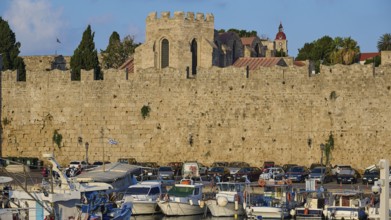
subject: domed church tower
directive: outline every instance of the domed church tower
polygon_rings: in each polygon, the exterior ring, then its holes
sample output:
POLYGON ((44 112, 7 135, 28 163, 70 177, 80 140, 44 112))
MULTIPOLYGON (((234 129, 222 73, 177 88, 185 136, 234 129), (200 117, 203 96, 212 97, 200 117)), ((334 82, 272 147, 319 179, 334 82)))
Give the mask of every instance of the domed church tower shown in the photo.
POLYGON ((286 36, 283 29, 282 23, 280 23, 279 28, 279 30, 277 34, 276 34, 274 48, 276 52, 277 52, 281 51, 285 53, 285 56, 288 56, 287 41, 286 36))

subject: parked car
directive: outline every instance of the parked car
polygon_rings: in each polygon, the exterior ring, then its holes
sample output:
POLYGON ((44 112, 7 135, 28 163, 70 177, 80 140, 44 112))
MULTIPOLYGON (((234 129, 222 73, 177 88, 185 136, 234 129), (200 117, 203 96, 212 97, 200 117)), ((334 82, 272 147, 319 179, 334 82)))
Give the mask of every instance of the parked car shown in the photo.
POLYGON ((198 163, 199 167, 199 171, 200 175, 207 175, 208 171, 208 167, 201 163, 198 163))
POLYGON ((282 170, 283 168, 284 172, 287 172, 289 168, 296 166, 299 166, 296 164, 284 164, 282 167, 282 170))
MULTIPOLYGON (((48 167, 43 167, 41 171, 42 177, 49 177, 50 169, 46 168, 48 167)), ((58 178, 60 177, 58 173, 56 171, 52 171, 52 174, 54 178, 58 178)))
POLYGON ((312 163, 309 168, 310 171, 317 167, 320 167, 325 166, 319 163, 312 163))
POLYGON ((155 162, 138 162, 137 165, 144 167, 154 168, 158 168, 160 166, 155 162))
POLYGON ((307 177, 308 179, 309 172, 308 168, 303 166, 293 166, 288 169, 285 175, 285 178, 288 179, 292 180, 292 182, 304 182, 307 177))
POLYGON ((275 167, 275 162, 273 161, 265 161, 263 164, 263 165, 262 169, 264 173, 266 170, 267 169, 273 167, 275 167))
POLYGON ((353 168, 349 165, 335 165, 331 170, 331 172, 333 176, 337 176, 340 172, 342 169, 349 169, 353 168))
POLYGON ((200 173, 200 164, 196 161, 186 161, 188 162, 184 162, 182 168, 182 178, 199 178, 201 176, 200 173))
POLYGON ((174 178, 174 171, 171 166, 162 166, 158 168, 158 177, 163 180, 173 180, 174 178))
POLYGON ((179 176, 181 173, 182 168, 183 164, 183 162, 169 162, 167 165, 172 167, 174 171, 174 175, 177 176, 179 176))
POLYGON ((131 158, 120 158, 116 161, 118 162, 126 164, 131 164, 135 165, 137 164, 137 160, 135 158, 129 157, 131 158))
POLYGON ((99 161, 95 161, 92 165, 93 167, 102 166, 104 164, 109 164, 112 162, 106 161, 105 162, 99 161))
POLYGON ((215 175, 220 177, 220 181, 229 181, 230 177, 230 170, 226 167, 220 166, 216 166, 218 167, 211 167, 209 171, 208 172, 208 179, 211 179, 215 177, 215 175))
POLYGON ((71 161, 69 165, 69 168, 79 168, 79 166, 82 170, 86 168, 87 168, 88 165, 86 161, 71 161))
POLYGON ((230 174, 233 175, 237 173, 240 169, 240 168, 245 167, 249 167, 250 165, 248 163, 239 161, 234 161, 236 162, 230 162, 228 165, 229 171, 230 169, 230 174))
POLYGON ((337 183, 357 183, 360 177, 359 173, 355 170, 351 168, 350 169, 346 168, 342 168, 344 169, 340 169, 337 174, 337 183))
POLYGON ((260 174, 262 174, 262 170, 260 168, 256 167, 243 167, 235 174, 234 175, 234 179, 238 181, 244 180, 247 178, 250 182, 257 181, 259 178, 260 174))
POLYGON ((260 173, 259 179, 264 179, 266 180, 271 179, 280 180, 284 177, 285 173, 283 169, 280 167, 269 167, 271 168, 267 168, 261 175, 260 173))
POLYGON ((221 162, 213 162, 212 165, 211 165, 209 170, 213 167, 227 167, 229 164, 229 162, 225 162, 219 161, 221 162))
POLYGON ((328 182, 332 182, 333 178, 332 173, 331 175, 331 171, 328 167, 320 166, 318 167, 316 167, 311 170, 309 175, 309 179, 313 179, 318 182, 326 183, 328 182))
MULTIPOLYGON (((378 167, 375 166, 377 165, 372 165, 366 168, 362 177, 362 183, 365 184, 372 184, 380 179, 380 171, 378 167)), ((391 183, 391 166, 389 169, 390 174, 389 175, 390 185, 391 183)))

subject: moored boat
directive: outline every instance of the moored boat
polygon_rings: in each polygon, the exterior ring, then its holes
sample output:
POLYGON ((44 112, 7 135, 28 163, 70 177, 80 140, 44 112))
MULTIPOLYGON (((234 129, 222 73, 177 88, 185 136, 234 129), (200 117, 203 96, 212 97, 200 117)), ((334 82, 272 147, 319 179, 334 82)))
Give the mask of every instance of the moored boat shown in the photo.
POLYGON ((206 204, 212 215, 213 216, 217 217, 241 215, 245 214, 243 206, 245 195, 245 187, 246 187, 245 183, 239 182, 221 182, 216 184, 218 191, 215 198, 206 200, 206 204))
POLYGON ((132 206, 132 211, 133 215, 148 214, 153 214, 161 212, 161 211, 157 203, 157 200, 160 196, 162 192, 162 183, 159 181, 143 181, 129 187, 126 192, 124 196, 124 202, 131 202, 132 206))
POLYGON ((329 204, 326 208, 324 212, 325 216, 329 219, 346 219, 344 220, 353 219, 364 219, 368 216, 365 212, 365 206, 369 204, 369 199, 363 197, 363 191, 344 191, 342 192, 337 192, 333 193, 330 199, 329 204))
POLYGON ((295 207, 296 203, 293 199, 294 199, 294 192, 292 191, 292 187, 291 182, 280 181, 276 182, 274 180, 270 181, 266 181, 264 187, 264 194, 247 201, 245 204, 246 208, 245 207, 246 214, 249 219, 282 219, 290 217, 290 210, 295 207))
POLYGON ((162 195, 158 202, 158 204, 164 214, 170 216, 176 216, 197 215, 202 214, 206 211, 206 207, 203 203, 202 198, 202 194, 203 184, 199 183, 195 183, 190 179, 182 179, 179 184, 175 184, 166 194, 162 195))

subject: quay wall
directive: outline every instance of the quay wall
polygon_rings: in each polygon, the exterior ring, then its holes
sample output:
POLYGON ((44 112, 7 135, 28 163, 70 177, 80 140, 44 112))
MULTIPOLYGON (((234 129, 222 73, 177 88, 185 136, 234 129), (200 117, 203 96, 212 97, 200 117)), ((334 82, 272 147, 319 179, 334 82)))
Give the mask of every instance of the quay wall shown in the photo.
POLYGON ((335 148, 332 152, 332 164, 351 164, 361 170, 383 158, 391 160, 391 67, 378 67, 375 74, 370 66, 353 65, 349 66, 336 65, 331 67, 322 66, 320 74, 308 76, 308 67, 284 67, 263 68, 249 72, 247 79, 245 68, 218 68, 198 69, 196 77, 186 78, 186 72, 171 68, 160 70, 152 68, 139 70, 126 76, 125 71, 105 70, 103 81, 93 81, 93 71, 82 71, 81 81, 71 81, 70 72, 57 70, 47 71, 37 68, 29 68, 26 82, 16 82, 16 72, 3 71, 1 82, 1 117, 2 133, 1 156, 41 157, 42 153, 53 151, 61 164, 65 165, 71 160, 83 160, 86 153, 85 142, 89 142, 88 161, 115 161, 119 158, 133 157, 140 161, 155 161, 162 164, 173 161, 197 160, 206 164, 216 161, 245 161, 255 166, 261 166, 264 160, 272 160, 279 164, 290 163, 309 165, 320 160, 320 144, 325 143, 331 131, 334 136, 335 148), (52 138, 55 130, 63 137, 61 147, 57 147, 52 138), (141 112, 143 105, 151 107, 149 116, 143 118, 141 112), (109 145, 108 139, 116 140, 118 145, 109 145), (84 143, 78 144, 78 137, 82 137, 84 143))

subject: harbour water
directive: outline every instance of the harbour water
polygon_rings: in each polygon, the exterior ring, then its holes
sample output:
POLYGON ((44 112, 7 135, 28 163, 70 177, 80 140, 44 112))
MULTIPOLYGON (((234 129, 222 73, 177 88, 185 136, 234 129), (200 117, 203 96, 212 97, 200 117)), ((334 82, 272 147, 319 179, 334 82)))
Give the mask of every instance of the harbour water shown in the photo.
POLYGON ((209 214, 205 216, 203 215, 186 216, 170 217, 165 216, 161 214, 157 215, 147 215, 141 216, 143 215, 137 216, 133 216, 132 215, 131 220, 243 220, 247 218, 243 216, 233 217, 214 217, 209 214))

